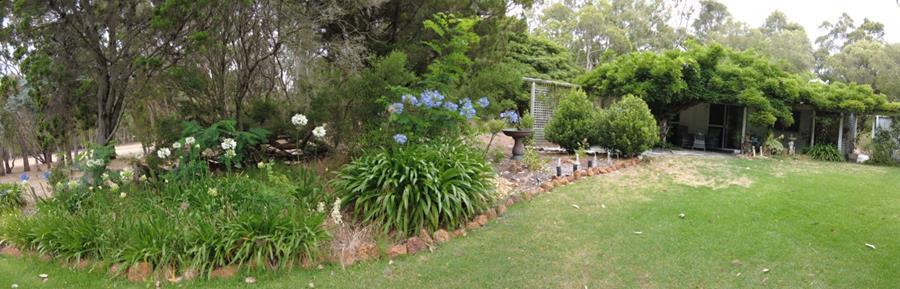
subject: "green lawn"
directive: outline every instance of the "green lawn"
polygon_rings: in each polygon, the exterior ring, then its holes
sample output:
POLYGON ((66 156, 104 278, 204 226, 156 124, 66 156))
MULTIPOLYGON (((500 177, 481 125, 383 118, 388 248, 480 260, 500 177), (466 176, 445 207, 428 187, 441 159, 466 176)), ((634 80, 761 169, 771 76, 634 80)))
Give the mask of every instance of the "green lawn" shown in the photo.
MULTIPOLYGON (((900 278, 900 169, 857 165, 796 161, 753 161, 734 159, 697 159, 678 158, 657 161, 617 173, 587 179, 511 208, 506 215, 461 239, 457 239, 431 253, 399 259, 392 264, 384 261, 366 263, 348 268, 270 273, 243 273, 258 277, 258 284, 246 287, 241 278, 188 283, 180 287, 215 288, 301 288, 312 282, 316 288, 761 288, 897 288, 900 278), (865 246, 866 242, 878 247, 874 250, 865 246)), ((139 284, 110 279, 101 273, 75 272, 42 262, 0 257, 0 289, 17 282, 21 288, 147 288, 150 284, 139 284), (36 276, 42 272, 50 275, 49 281, 41 284, 36 276)))

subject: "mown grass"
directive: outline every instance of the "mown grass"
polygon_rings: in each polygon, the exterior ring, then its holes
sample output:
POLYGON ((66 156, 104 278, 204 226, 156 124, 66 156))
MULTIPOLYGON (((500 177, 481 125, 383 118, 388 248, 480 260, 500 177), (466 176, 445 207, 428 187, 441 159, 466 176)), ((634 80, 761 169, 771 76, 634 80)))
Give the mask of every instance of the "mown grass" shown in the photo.
MULTIPOLYGON (((319 270, 266 273, 246 272, 239 278, 178 284, 186 288, 300 288, 312 282, 316 288, 895 288, 900 282, 900 197, 900 168, 892 168, 813 162, 677 159, 675 163, 659 161, 610 175, 591 178, 514 207, 497 221, 439 248, 436 252, 393 261, 368 262, 345 269, 330 267, 319 270), (244 285, 242 276, 257 276, 258 284, 244 285), (865 246, 866 242, 878 247, 874 250, 865 246), (700 176, 685 176, 685 170, 700 176), (732 184, 729 180, 744 179, 732 184)), ((22 288, 146 288, 151 284, 136 284, 106 277, 102 272, 71 271, 37 260, 0 257, 0 288, 17 282, 22 288), (36 276, 41 273, 50 274, 50 280, 42 284, 36 276)))

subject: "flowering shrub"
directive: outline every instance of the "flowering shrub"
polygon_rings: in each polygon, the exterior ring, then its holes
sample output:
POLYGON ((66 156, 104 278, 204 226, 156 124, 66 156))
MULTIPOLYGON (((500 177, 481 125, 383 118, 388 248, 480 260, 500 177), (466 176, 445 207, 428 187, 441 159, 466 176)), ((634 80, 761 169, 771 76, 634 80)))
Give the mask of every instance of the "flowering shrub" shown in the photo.
MULTIPOLYGON (((410 94, 403 95, 400 102, 389 104, 387 109, 390 114, 388 125, 390 126, 389 131, 394 133, 392 137, 393 142, 402 145, 410 141, 422 143, 439 138, 446 138, 453 139, 457 138, 468 129, 467 121, 474 119, 477 115, 476 105, 470 98, 464 98, 457 101, 450 100, 438 91, 432 90, 424 90, 418 97, 410 94)), ((486 107, 490 103, 485 97, 478 101, 479 106, 486 107)))
POLYGON ((366 155, 345 166, 339 173, 333 184, 345 205, 364 221, 380 227, 387 231, 395 230, 405 234, 413 234, 424 228, 433 230, 440 227, 455 228, 488 207, 492 198, 492 187, 489 180, 493 171, 480 152, 456 142, 411 145, 391 150, 386 149, 376 153, 366 155))
POLYGON ((88 149, 79 153, 76 158, 78 167, 85 173, 84 176, 85 182, 91 184, 99 184, 103 181, 102 178, 103 174, 107 172, 107 165, 109 164, 110 160, 115 154, 115 148, 113 143, 106 146, 91 145, 88 149))

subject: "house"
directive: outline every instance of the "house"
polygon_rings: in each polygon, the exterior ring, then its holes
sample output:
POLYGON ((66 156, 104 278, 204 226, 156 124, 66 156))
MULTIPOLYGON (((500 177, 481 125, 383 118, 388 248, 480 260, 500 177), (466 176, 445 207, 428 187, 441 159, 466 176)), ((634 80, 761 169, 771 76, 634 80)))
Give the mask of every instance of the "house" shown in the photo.
MULTIPOLYGON (((738 105, 707 103, 702 103, 682 111, 670 120, 670 132, 668 141, 673 144, 688 148, 733 152, 738 153, 742 152, 742 136, 747 136, 749 143, 756 146, 761 145, 771 131, 775 137, 783 136, 782 142, 787 150, 791 141, 796 151, 801 151, 817 143, 833 143, 838 145, 839 150, 849 153, 844 150, 845 143, 849 130, 848 115, 838 112, 820 110, 812 105, 800 103, 792 106, 792 111, 794 122, 790 125, 785 125, 779 121, 772 127, 757 125, 747 122, 747 115, 753 112, 753 109, 738 105)), ((876 122, 882 126, 887 118, 883 116, 875 116, 876 122)))

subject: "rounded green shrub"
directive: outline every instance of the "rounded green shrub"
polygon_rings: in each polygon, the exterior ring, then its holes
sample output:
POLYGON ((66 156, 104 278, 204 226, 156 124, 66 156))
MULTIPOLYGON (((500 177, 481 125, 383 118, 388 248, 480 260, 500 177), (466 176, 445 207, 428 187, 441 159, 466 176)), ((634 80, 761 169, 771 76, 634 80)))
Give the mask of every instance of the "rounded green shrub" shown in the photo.
POLYGON ((545 128, 544 133, 547 140, 554 143, 571 152, 580 147, 595 134, 594 126, 596 115, 596 111, 592 103, 584 92, 580 90, 571 90, 562 96, 553 116, 545 128))
POLYGON ((493 172, 481 152, 455 142, 441 142, 402 147, 390 150, 383 150, 362 156, 344 167, 334 181, 334 188, 346 206, 350 208, 359 219, 388 231, 396 231, 402 234, 414 234, 423 228, 433 230, 441 227, 455 228, 489 207, 493 194, 493 188, 489 180, 493 172))
POLYGON ((616 150, 627 156, 639 154, 649 149, 658 142, 658 130, 656 122, 646 103, 641 99, 631 95, 627 95, 607 109, 601 112, 597 119, 597 131, 596 140, 598 144, 608 149, 616 150))

